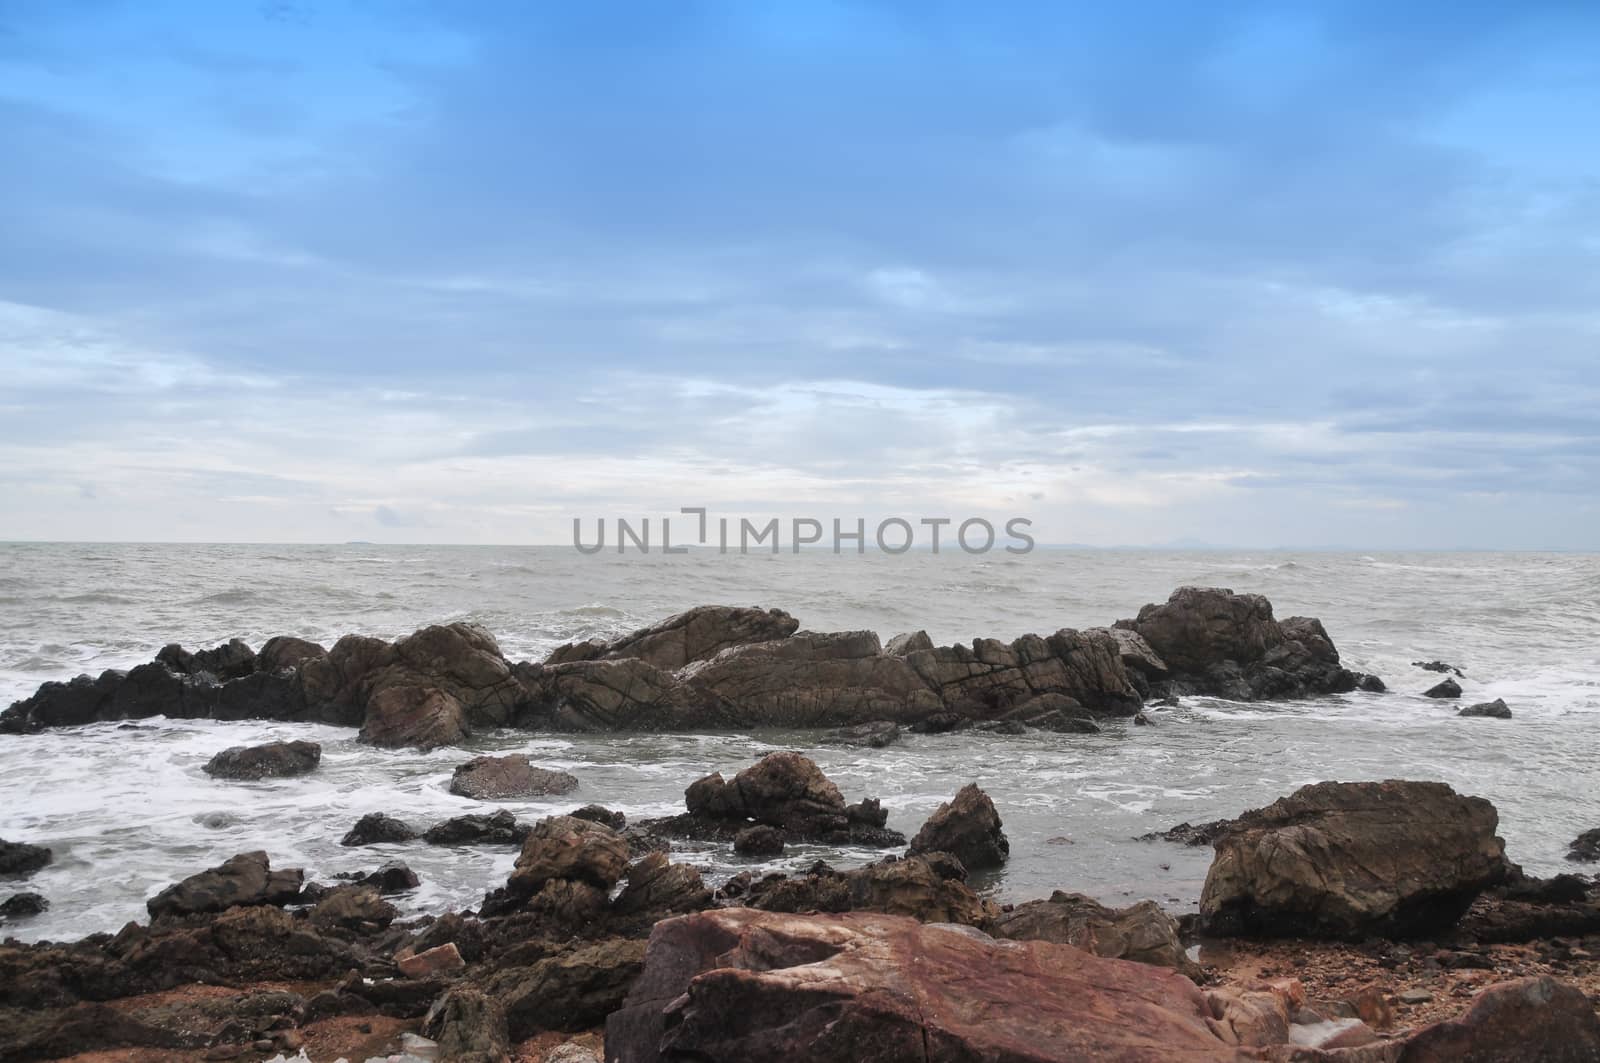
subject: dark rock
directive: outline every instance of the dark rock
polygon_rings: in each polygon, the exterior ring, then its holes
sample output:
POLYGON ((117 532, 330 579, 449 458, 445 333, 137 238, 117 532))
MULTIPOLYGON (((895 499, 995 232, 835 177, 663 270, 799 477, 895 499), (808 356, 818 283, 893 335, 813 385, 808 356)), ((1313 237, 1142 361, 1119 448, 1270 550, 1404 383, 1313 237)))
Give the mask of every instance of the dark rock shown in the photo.
POLYGON ((1512 719, 1512 712, 1502 698, 1494 701, 1476 704, 1461 709, 1457 715, 1464 717, 1482 717, 1502 719, 1512 719))
POLYGON ((1016 720, 996 720, 982 722, 975 725, 974 729, 981 732, 1011 736, 1019 736, 1027 733, 1029 727, 1016 720))
POLYGON ((1041 940, 1076 946, 1099 956, 1171 967, 1199 981, 1200 967, 1189 959, 1180 938, 1178 922, 1152 901, 1142 901, 1123 909, 1109 908, 1082 894, 1055 891, 1049 899, 1022 903, 994 919, 993 936, 1013 940, 1041 940))
POLYGON ((458 986, 451 989, 430 1009, 424 1024, 424 1034, 437 1043, 439 1058, 454 1063, 506 1063, 510 1058, 510 1037, 505 1010, 497 1000, 473 986, 458 986))
POLYGON ((304 877, 300 869, 272 871, 266 852, 256 851, 236 855, 217 867, 196 874, 168 887, 147 902, 147 909, 152 917, 222 912, 231 907, 242 906, 293 904, 299 896, 304 877))
POLYGON ((35 916, 49 909, 49 903, 41 894, 28 892, 14 895, 0 904, 0 917, 16 919, 35 916))
POLYGON ((1464 677, 1464 673, 1460 668, 1441 661, 1436 660, 1427 662, 1417 661, 1412 662, 1413 666, 1427 671, 1439 673, 1449 673, 1459 677, 1464 677))
POLYGON ((486 987, 490 997, 504 1004, 511 1039, 518 1042, 545 1030, 582 1031, 600 1023, 621 1004, 643 968, 646 945, 644 941, 613 939, 575 948, 526 967, 509 968, 492 976, 486 987))
POLYGON ((782 830, 773 826, 755 825, 741 830, 734 838, 734 851, 739 855, 762 857, 781 855, 785 847, 785 838, 782 830))
POLYGON ((53 852, 50 848, 0 839, 0 878, 24 878, 50 864, 53 859, 53 852))
POLYGON ((665 853, 656 852, 647 855, 627 868, 627 885, 612 904, 613 911, 620 915, 635 916, 647 914, 652 921, 670 914, 703 909, 711 904, 712 896, 697 870, 689 865, 671 862, 665 853))
MULTIPOLYGON (((773 911, 804 912, 870 911, 913 918, 923 921, 988 926, 997 915, 997 908, 980 898, 964 881, 965 872, 957 859, 944 852, 898 859, 893 857, 842 873, 821 862, 800 876, 770 875, 745 884, 737 899, 741 905, 773 911)), ((733 899, 725 890, 722 897, 733 899)))
POLYGON ((545 819, 536 824, 524 843, 507 886, 510 893, 526 896, 536 893, 550 880, 567 880, 583 882, 607 891, 618 882, 627 866, 629 853, 627 844, 620 834, 601 824, 568 816, 558 816, 545 819))
POLYGON ((561 647, 548 659, 551 664, 574 660, 604 660, 637 659, 663 671, 674 671, 696 661, 708 660, 730 647, 783 639, 793 634, 799 625, 797 620, 784 611, 722 606, 702 606, 687 611, 608 643, 561 647))
POLYGON ((1387 686, 1382 679, 1375 675, 1369 674, 1363 674, 1358 678, 1357 689, 1370 693, 1382 693, 1387 690, 1387 686))
POLYGON ((621 832, 626 828, 627 822, 625 814, 620 811, 613 811, 597 804, 589 804, 573 811, 570 815, 576 818, 599 823, 621 832))
POLYGON ((383 900, 377 889, 370 885, 354 884, 333 889, 311 909, 309 918, 313 924, 339 927, 350 930, 369 929, 380 929, 389 925, 399 915, 393 905, 383 900))
POLYGON ((358 740, 381 747, 410 747, 426 750, 459 743, 469 734, 465 711, 459 702, 449 694, 432 686, 394 684, 375 692, 367 702, 367 713, 358 740))
POLYGON ((851 824, 860 824, 875 828, 882 828, 886 826, 888 812, 883 808, 878 798, 867 798, 846 807, 847 818, 851 824))
POLYGON ((1218 836, 1234 824, 1233 820, 1220 819, 1196 824, 1185 822, 1164 831, 1152 832, 1141 836, 1137 839, 1142 841, 1163 840, 1193 846, 1211 845, 1218 836))
POLYGON ((458 766, 454 771, 449 789, 451 793, 479 800, 499 800, 564 795, 578 788, 578 780, 568 773, 533 766, 525 755, 514 754, 498 757, 482 756, 458 766))
POLYGON ((1135 725, 1144 726, 1153 726, 1155 722, 1144 712, 1142 711, 1134 714, 1132 721, 1135 725))
POLYGON ((392 895, 408 892, 420 886, 421 880, 419 875, 402 862, 395 861, 383 864, 378 870, 361 877, 360 882, 376 889, 381 895, 392 895))
POLYGON ((970 718, 957 713, 939 712, 930 715, 912 724, 909 729, 912 733, 936 735, 949 733, 970 728, 973 722, 970 718))
POLYGON ((1448 678, 1424 692, 1424 696, 1437 699, 1450 699, 1459 698, 1463 692, 1461 686, 1453 679, 1448 678))
POLYGON ((952 801, 941 805, 912 839, 909 851, 912 855, 933 852, 947 852, 957 857, 968 870, 979 870, 1003 866, 1009 854, 1009 843, 1004 834, 1001 821, 991 799, 973 783, 960 790, 952 801))
POLYGON ((376 844, 406 842, 417 838, 420 834, 413 826, 384 813, 379 812, 363 815, 341 841, 343 846, 362 846, 376 844))
POLYGON ((1478 995, 1464 1015, 1426 1027, 1407 1039, 1400 1056, 1401 1063, 1520 1063, 1537 1060, 1541 1063, 1589 1063, 1600 1058, 1600 1022, 1591 1003, 1581 990, 1546 976, 1524 978, 1491 986, 1478 995))
POLYGON ((208 674, 219 680, 237 679, 249 674, 256 669, 256 654, 244 640, 234 638, 224 645, 191 653, 175 643, 165 646, 154 659, 175 673, 187 675, 208 674))
POLYGON ((308 741, 272 742, 254 747, 237 746, 227 749, 215 755, 203 768, 206 774, 221 778, 236 780, 258 780, 271 777, 288 777, 309 773, 319 765, 322 752, 320 744, 308 741))
POLYGON ((1502 881, 1508 872, 1503 841, 1495 835, 1498 815, 1488 800, 1460 796, 1443 783, 1392 781, 1377 783, 1319 783, 1305 787, 1263 809, 1247 812, 1215 841, 1217 851, 1202 893, 1201 914, 1210 933, 1356 939, 1372 936, 1408 937, 1433 933, 1452 926, 1481 891, 1502 881))
POLYGON ((847 820, 844 799, 837 788, 809 758, 794 752, 769 753, 754 765, 739 772, 731 783, 724 783, 719 773, 698 781, 686 791, 686 804, 691 815, 702 815, 713 818, 748 818, 762 824, 783 828, 804 834, 816 834, 845 827, 847 820))
MULTIPOLYGON (((1589 862, 1600 861, 1600 828, 1595 828, 1582 833, 1571 843, 1567 856, 1568 860, 1580 862, 1589 862)), ((4 852, 4 845, 0 842, 0 853, 4 852)))
POLYGON ((531 825, 516 821, 511 811, 502 810, 491 815, 471 814, 452 818, 430 827, 422 836, 428 844, 439 845, 493 844, 521 845, 533 829, 531 825))
POLYGON ((308 660, 327 657, 328 651, 317 643, 290 636, 276 636, 267 640, 256 656, 255 669, 259 672, 276 673, 286 669, 297 670, 308 660))
POLYGON ((823 743, 857 746, 869 748, 883 748, 898 741, 901 736, 901 730, 898 724, 891 721, 873 721, 867 723, 836 729, 825 734, 822 738, 823 743))

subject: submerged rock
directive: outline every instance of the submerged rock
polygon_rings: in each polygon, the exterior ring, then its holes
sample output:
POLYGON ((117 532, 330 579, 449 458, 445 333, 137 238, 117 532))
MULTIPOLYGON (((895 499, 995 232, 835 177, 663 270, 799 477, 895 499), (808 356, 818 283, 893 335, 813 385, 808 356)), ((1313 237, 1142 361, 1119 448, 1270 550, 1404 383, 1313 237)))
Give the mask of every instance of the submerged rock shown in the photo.
POLYGON ((18 842, 11 842, 0 838, 0 878, 24 878, 50 864, 53 859, 53 851, 49 848, 18 842))
POLYGON ((936 852, 947 852, 958 858, 968 871, 1002 867, 1009 855, 1009 843, 1002 829, 1002 822, 991 799, 975 784, 968 784, 961 789, 951 801, 941 805, 926 822, 911 841, 909 851, 912 855, 936 852))
POLYGON ((1462 687, 1453 679, 1448 678, 1424 692, 1424 696, 1436 699, 1452 699, 1459 698, 1463 692, 1462 687))
POLYGON ((201 770, 215 777, 236 780, 258 780, 271 777, 289 777, 309 773, 319 765, 322 753, 321 745, 308 741, 275 742, 251 747, 240 746, 232 747, 216 754, 201 770))
POLYGON ((379 812, 363 815, 339 843, 344 846, 362 846, 376 844, 406 842, 420 837, 420 832, 411 825, 384 813, 379 812))
POLYGON ((480 756, 454 769, 449 789, 451 793, 479 800, 499 800, 567 794, 578 788, 578 780, 569 773, 536 767, 524 755, 514 754, 498 757, 480 756))
POLYGON ((901 736, 900 726, 892 721, 873 721, 831 731, 822 738, 824 742, 835 744, 858 746, 869 748, 884 748, 898 741, 901 736))
POLYGON ((1464 677, 1464 673, 1460 668, 1442 661, 1435 660, 1426 662, 1414 661, 1412 665, 1426 671, 1441 673, 1450 673, 1457 677, 1464 677))
POLYGON ((1218 836, 1233 825, 1233 820, 1220 819, 1193 824, 1186 821, 1164 831, 1153 832, 1139 836, 1137 840, 1145 841, 1164 840, 1195 847, 1212 844, 1218 836))
POLYGON ((1494 835, 1498 820, 1494 806, 1482 798, 1460 796, 1444 783, 1393 781, 1311 784, 1263 809, 1247 812, 1214 841, 1217 852, 1206 880, 1200 904, 1203 923, 1210 933, 1357 939, 1373 935, 1403 937, 1434 933, 1452 926, 1481 891, 1505 879, 1508 869, 1502 840, 1494 835))
POLYGON ((230 907, 243 906, 293 904, 298 898, 305 877, 301 869, 272 870, 266 852, 255 851, 236 855, 217 867, 193 875, 163 890, 146 903, 151 917, 222 912, 230 907))
POLYGON ((49 902, 41 894, 28 892, 14 895, 0 903, 0 917, 13 919, 31 917, 40 914, 49 909, 49 902))

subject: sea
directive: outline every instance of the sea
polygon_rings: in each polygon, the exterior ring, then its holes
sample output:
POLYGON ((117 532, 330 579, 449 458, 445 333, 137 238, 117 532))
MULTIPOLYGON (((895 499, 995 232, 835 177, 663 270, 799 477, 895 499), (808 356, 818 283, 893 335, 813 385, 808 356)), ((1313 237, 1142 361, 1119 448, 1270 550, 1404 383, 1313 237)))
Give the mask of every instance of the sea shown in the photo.
MULTIPOLYGON (((1182 822, 1232 816, 1318 780, 1432 779, 1493 801, 1512 858, 1537 875, 1568 870, 1567 843, 1600 820, 1600 557, 1580 554, 1037 550, 1027 554, 581 555, 569 547, 0 544, 0 705, 28 695, 42 682, 148 661, 166 642, 197 649, 240 636, 255 646, 279 633, 330 643, 347 632, 394 638, 431 623, 470 620, 488 628, 511 659, 538 659, 565 641, 618 635, 701 603, 785 608, 809 630, 871 629, 884 637, 922 628, 939 644, 1109 624, 1189 583, 1266 594, 1278 616, 1320 616, 1349 667, 1381 675, 1389 692, 1248 705, 1198 697, 1152 712, 1154 727, 1110 720, 1099 735, 911 735, 881 751, 824 745, 810 732, 561 735, 508 731, 476 735, 465 746, 424 753, 365 748, 348 728, 277 723, 150 719, 129 730, 115 722, 0 739, 0 838, 50 846, 55 862, 25 881, 0 881, 0 899, 26 889, 46 896, 48 912, 0 926, 0 937, 66 940, 144 919, 146 899, 173 881, 251 849, 320 881, 399 858, 421 875, 421 888, 395 900, 407 916, 471 907, 510 873, 514 850, 405 844, 346 849, 337 842, 360 815, 380 810, 420 824, 492 807, 448 793, 452 767, 479 753, 518 751, 581 780, 572 796, 502 804, 527 820, 598 802, 636 818, 681 812, 685 786, 711 770, 732 774, 772 749, 803 749, 852 800, 877 796, 907 836, 964 784, 975 781, 994 798, 1012 847, 1008 865, 973 882, 1002 903, 1076 890, 1117 906, 1148 897, 1179 913, 1196 906, 1212 852, 1137 837, 1182 822), (200 770, 218 750, 290 737, 322 743, 322 766, 308 777, 250 783, 215 781, 200 770), (1463 669, 1460 703, 1421 696, 1442 677, 1412 664, 1436 658, 1463 669), (1501 697, 1514 711, 1510 720, 1458 718, 1458 706, 1501 697)), ((777 860, 744 860, 725 847, 686 844, 674 857, 699 865, 713 885, 742 870, 802 870, 820 859, 845 868, 881 857, 877 851, 794 844, 777 860)))

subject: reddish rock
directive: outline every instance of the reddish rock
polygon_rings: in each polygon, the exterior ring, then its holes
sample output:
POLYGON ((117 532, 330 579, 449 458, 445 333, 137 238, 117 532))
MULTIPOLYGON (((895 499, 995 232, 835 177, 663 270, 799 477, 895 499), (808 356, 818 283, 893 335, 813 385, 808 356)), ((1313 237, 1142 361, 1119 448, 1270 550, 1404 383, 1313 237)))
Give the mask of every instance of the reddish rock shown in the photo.
POLYGON ((536 893, 551 880, 568 880, 586 883, 601 889, 610 889, 621 877, 628 864, 629 847, 621 835, 602 824, 569 816, 556 816, 540 821, 525 841, 507 886, 511 893, 524 896, 536 893))
POLYGON ((402 974, 413 979, 422 979, 434 974, 460 969, 465 966, 463 959, 456 945, 452 942, 411 955, 399 960, 397 965, 402 974))
POLYGON ((1420 1030, 1408 1039, 1397 1063, 1593 1063, 1600 1058, 1600 1021, 1591 1002, 1579 989, 1548 977, 1529 977, 1491 986, 1478 995, 1464 1015, 1420 1030))
POLYGON ((359 741, 382 747, 411 747, 428 750, 461 742, 469 733, 463 708, 453 696, 436 688, 419 685, 390 685, 372 695, 367 704, 367 714, 359 735, 359 741))

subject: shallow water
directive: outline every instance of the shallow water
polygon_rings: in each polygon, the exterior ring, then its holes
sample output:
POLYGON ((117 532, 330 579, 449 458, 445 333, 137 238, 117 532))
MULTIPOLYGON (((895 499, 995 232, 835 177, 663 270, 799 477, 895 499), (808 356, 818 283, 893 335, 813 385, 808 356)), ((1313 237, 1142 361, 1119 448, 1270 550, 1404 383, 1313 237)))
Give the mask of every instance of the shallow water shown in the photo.
MULTIPOLYGON (((542 764, 574 772, 581 789, 553 802, 505 802, 524 819, 598 802, 638 817, 679 811, 687 783, 710 770, 735 771, 771 748, 807 748, 850 799, 881 796, 893 826, 909 834, 963 783, 977 780, 996 800, 1013 847, 1011 863, 984 885, 1006 900, 1077 889, 1116 903, 1149 896, 1180 910, 1196 903, 1211 851, 1131 839, 1178 822, 1228 816, 1318 779, 1433 778, 1495 801, 1512 857, 1539 874, 1561 870, 1567 841, 1600 821, 1600 607, 1600 559, 1590 555, 1190 553, 1037 551, 1027 557, 778 555, 587 558, 561 548, 203 546, 22 544, 0 546, 0 702, 27 695, 41 681, 146 661, 168 640, 198 648, 238 635, 256 645, 274 633, 327 641, 351 631, 394 637, 431 622, 471 618, 489 627, 512 658, 539 658, 562 641, 621 633, 698 603, 785 607, 812 629, 870 628, 885 636, 921 626, 939 643, 1109 623, 1189 582, 1267 593, 1279 615, 1320 615, 1349 666, 1383 675, 1392 693, 1249 705, 1190 698, 1146 729, 1113 720, 1101 735, 911 736, 883 751, 814 747, 815 734, 556 736, 510 732, 476 737, 469 750, 381 751, 357 745, 352 730, 308 725, 154 720, 0 738, 0 837, 51 845, 57 861, 24 883, 0 883, 0 895, 25 888, 46 894, 52 910, 3 931, 25 939, 73 937, 144 917, 143 900, 171 881, 246 849, 267 849, 277 866, 303 866, 316 879, 401 857, 425 880, 401 905, 414 912, 471 905, 509 873, 512 849, 437 849, 420 843, 344 850, 336 842, 360 814, 381 809, 421 823, 488 807, 447 793, 451 767, 478 751, 526 750, 542 764), (324 743, 322 768, 300 779, 247 783, 213 781, 199 769, 217 750, 290 736, 324 743), (1516 715, 1511 721, 1457 719, 1454 705, 1420 697, 1439 678, 1408 663, 1438 657, 1465 668, 1466 703, 1504 696, 1516 715)), ((706 845, 684 850, 716 880, 744 867, 804 867, 819 857, 850 865, 878 853, 793 846, 781 861, 753 863, 706 845)))

